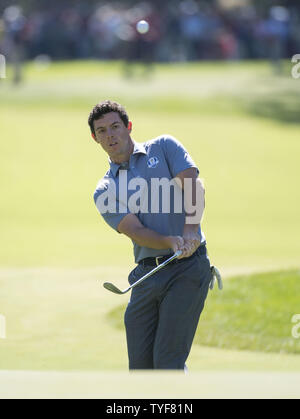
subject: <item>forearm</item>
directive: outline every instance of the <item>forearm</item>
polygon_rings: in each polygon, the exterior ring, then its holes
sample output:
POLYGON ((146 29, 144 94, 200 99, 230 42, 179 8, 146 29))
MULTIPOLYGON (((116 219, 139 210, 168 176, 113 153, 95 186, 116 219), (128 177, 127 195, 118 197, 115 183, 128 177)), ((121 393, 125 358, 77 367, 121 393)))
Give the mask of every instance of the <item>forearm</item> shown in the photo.
POLYGON ((205 190, 202 181, 198 178, 196 179, 187 179, 191 182, 188 182, 184 189, 184 205, 186 214, 185 221, 185 226, 191 226, 189 231, 193 231, 197 232, 200 223, 203 217, 204 210, 205 206, 205 190))
POLYGON ((202 181, 197 177, 197 173, 192 171, 187 171, 181 174, 181 182, 183 186, 184 192, 185 223, 184 226, 182 236, 184 240, 184 250, 183 257, 188 257, 192 255, 201 244, 201 238, 198 233, 201 220, 203 216, 205 204, 205 190, 202 181), (182 175, 188 176, 186 178, 182 175))
MULTIPOLYGON (((194 197, 189 196, 185 205, 186 215, 185 220, 185 224, 183 230, 183 237, 185 244, 187 255, 191 255, 200 245, 201 241, 201 237, 198 233, 201 219, 203 215, 204 209, 204 188, 202 183, 200 179, 193 180, 192 194, 187 193, 194 197)), ((184 192, 186 193, 186 188, 184 192)))
POLYGON ((200 223, 196 224, 189 224, 185 223, 183 230, 183 237, 191 233, 198 233, 200 223))
POLYGON ((169 236, 163 235, 158 233, 153 230, 146 227, 141 223, 135 214, 127 214, 123 219, 118 226, 118 231, 124 234, 133 240, 137 244, 142 247, 146 247, 154 249, 171 249, 175 252, 183 247, 184 241, 182 237, 178 236, 169 236))
POLYGON ((130 236, 134 242, 140 246, 145 247, 156 249, 167 249, 172 247, 172 242, 171 244, 170 236, 165 236, 158 233, 148 228, 144 227, 140 227, 133 230, 130 236))

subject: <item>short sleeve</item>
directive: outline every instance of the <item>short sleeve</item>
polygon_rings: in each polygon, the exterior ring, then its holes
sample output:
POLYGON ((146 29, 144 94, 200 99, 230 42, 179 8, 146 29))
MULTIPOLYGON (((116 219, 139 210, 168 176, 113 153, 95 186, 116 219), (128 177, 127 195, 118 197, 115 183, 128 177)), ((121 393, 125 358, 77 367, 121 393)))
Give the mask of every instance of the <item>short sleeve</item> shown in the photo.
POLYGON ((118 225, 126 215, 130 213, 128 207, 124 204, 117 200, 112 184, 102 184, 97 186, 97 188, 94 194, 94 201, 97 208, 106 223, 111 227, 118 232, 118 225))
POLYGON ((184 147, 178 140, 171 136, 165 136, 162 141, 162 145, 166 159, 168 163, 171 174, 174 177, 182 171, 192 167, 196 168, 198 173, 200 173, 195 163, 187 151, 184 147))

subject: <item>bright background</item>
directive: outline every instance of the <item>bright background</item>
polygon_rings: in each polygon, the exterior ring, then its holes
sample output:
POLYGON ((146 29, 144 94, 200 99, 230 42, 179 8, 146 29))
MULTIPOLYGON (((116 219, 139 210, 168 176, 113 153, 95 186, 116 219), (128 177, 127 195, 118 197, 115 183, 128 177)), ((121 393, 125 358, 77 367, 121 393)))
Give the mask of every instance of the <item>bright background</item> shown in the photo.
POLYGON ((224 289, 221 293, 217 288, 210 292, 199 326, 188 364, 192 371, 240 372, 245 371, 294 373, 300 370, 300 340, 292 337, 292 316, 300 311, 299 297, 300 293, 300 192, 299 185, 300 127, 300 81, 291 77, 291 60, 283 60, 280 73, 268 60, 201 61, 174 63, 155 63, 151 73, 145 76, 141 65, 136 66, 136 75, 129 79, 124 76, 123 61, 82 60, 59 61, 29 60, 23 68, 23 83, 12 84, 12 66, 8 65, 6 79, 0 80, 0 233, 1 237, 0 268, 0 313, 6 317, 6 339, 0 339, 0 369, 6 373, 0 376, 0 383, 17 383, 18 379, 4 371, 74 371, 127 372, 126 342, 122 317, 129 295, 119 297, 105 290, 101 284, 107 280, 122 288, 127 287, 127 275, 134 266, 131 242, 108 227, 100 217, 93 202, 94 188, 108 168, 107 157, 90 137, 87 121, 90 110, 97 102, 109 98, 120 102, 125 106, 133 123, 133 139, 142 142, 166 132, 178 138, 188 150, 197 164, 206 187, 206 209, 202 227, 207 238, 210 259, 224 276, 224 289))
POLYGON ((89 111, 95 103, 108 97, 126 104, 129 115, 133 122, 133 138, 140 143, 163 133, 170 133, 184 143, 198 165, 206 186, 207 205, 203 225, 208 240, 211 257, 221 266, 280 267, 298 266, 300 244, 298 239, 300 190, 298 186, 299 172, 299 100, 300 84, 289 75, 291 64, 286 64, 286 73, 281 76, 273 75, 268 63, 234 63, 159 65, 150 80, 137 80, 129 82, 121 77, 120 63, 72 62, 53 64, 45 69, 30 63, 26 68, 26 84, 15 89, 6 81, 1 86, 1 205, 1 231, 4 244, 0 257, 1 266, 92 266, 118 264, 126 268, 132 259, 131 243, 105 226, 94 206, 93 193, 97 183, 108 168, 107 157, 90 137, 87 122, 89 111))

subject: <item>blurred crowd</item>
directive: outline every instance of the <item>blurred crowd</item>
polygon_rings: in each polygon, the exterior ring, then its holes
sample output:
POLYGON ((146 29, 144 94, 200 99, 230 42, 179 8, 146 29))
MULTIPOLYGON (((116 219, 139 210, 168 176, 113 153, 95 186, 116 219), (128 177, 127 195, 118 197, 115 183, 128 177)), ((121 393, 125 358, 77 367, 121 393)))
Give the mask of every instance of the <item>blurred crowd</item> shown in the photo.
POLYGON ((58 2, 51 3, 46 7, 25 12, 18 6, 11 5, 0 11, 0 52, 11 60, 44 57, 51 59, 82 59, 86 58, 135 60, 171 62, 210 59, 221 59, 225 60, 238 59, 266 58, 277 59, 287 57, 300 52, 300 23, 298 11, 282 6, 274 6, 261 13, 249 2, 239 2, 243 6, 229 7, 221 7, 222 2, 207 2, 193 0, 151 1, 135 2, 99 0, 98 4, 81 0, 73 3, 58 2), (141 19, 147 20, 151 26, 149 32, 143 36, 136 31, 136 23, 141 19))

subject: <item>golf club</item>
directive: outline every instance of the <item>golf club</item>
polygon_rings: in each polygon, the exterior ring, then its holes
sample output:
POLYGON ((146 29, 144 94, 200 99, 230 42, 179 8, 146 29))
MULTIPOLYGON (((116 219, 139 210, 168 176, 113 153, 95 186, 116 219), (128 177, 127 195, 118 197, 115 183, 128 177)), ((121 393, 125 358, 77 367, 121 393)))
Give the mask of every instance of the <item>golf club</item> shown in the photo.
POLYGON ((107 282, 103 283, 104 288, 105 288, 110 291, 117 294, 124 294, 136 286, 155 273, 161 269, 173 260, 177 258, 177 257, 181 255, 182 251, 179 250, 172 255, 172 256, 162 263, 160 264, 149 272, 134 283, 124 290, 123 291, 117 288, 114 284, 107 282))

